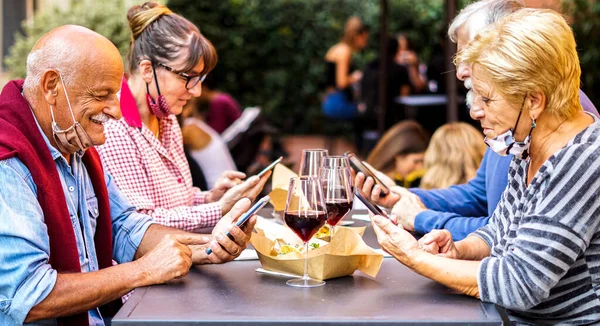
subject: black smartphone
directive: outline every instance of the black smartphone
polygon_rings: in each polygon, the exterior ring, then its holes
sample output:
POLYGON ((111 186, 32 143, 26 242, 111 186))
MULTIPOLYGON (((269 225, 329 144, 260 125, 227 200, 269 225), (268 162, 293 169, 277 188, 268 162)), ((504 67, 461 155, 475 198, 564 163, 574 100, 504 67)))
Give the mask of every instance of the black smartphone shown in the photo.
MULTIPOLYGON (((261 209, 270 201, 270 197, 268 195, 263 197, 259 200, 245 213, 238 219, 235 225, 241 228, 257 211, 261 209)), ((208 255, 213 252, 211 248, 207 248, 206 253, 208 255)), ((232 240, 234 240, 230 233, 228 232, 225 234, 232 240)))
POLYGON ((273 161, 270 165, 265 168, 260 172, 257 175, 259 178, 263 176, 266 172, 272 169, 274 169, 275 166, 282 161, 283 157, 280 156, 277 160, 273 161))
POLYGON ((380 196, 384 196, 389 193, 389 189, 380 179, 376 177, 375 173, 364 164, 354 153, 350 152, 346 152, 344 155, 348 157, 351 166, 357 173, 361 172, 367 177, 372 177, 376 184, 380 186, 381 190, 380 196))
POLYGON ((363 191, 355 187, 355 191, 354 193, 355 195, 373 214, 382 216, 389 219, 389 217, 385 211, 384 211, 377 205, 370 200, 363 191))

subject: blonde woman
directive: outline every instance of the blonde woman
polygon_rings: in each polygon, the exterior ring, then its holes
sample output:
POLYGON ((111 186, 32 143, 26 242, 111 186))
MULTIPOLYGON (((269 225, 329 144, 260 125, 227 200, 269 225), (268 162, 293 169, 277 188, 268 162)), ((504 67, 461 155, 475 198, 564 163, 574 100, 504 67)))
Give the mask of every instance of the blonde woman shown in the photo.
POLYGON ((389 129, 378 142, 366 160, 371 166, 377 170, 382 172, 392 179, 398 185, 405 187, 418 187, 423 175, 423 168, 424 154, 427 148, 429 137, 422 127, 416 121, 403 121, 396 124, 389 129))
POLYGON ((352 85, 359 82, 362 78, 362 72, 356 71, 352 65, 352 54, 365 48, 368 40, 368 29, 358 17, 350 17, 345 24, 343 39, 328 50, 325 56, 326 68, 326 94, 322 105, 323 111, 327 117, 342 119, 347 118, 354 118, 358 113, 357 105, 354 100, 352 88, 352 85))
POLYGON ((487 147, 482 141, 483 135, 477 130, 469 124, 462 122, 446 124, 439 128, 433 135, 424 156, 424 164, 425 172, 420 184, 420 188, 427 189, 434 189, 445 188, 454 185, 467 183, 470 179, 474 178, 482 160, 487 147))
POLYGON ((472 110, 482 111, 477 117, 484 129, 485 141, 498 155, 513 155, 508 174, 508 184, 488 224, 455 243, 449 230, 434 230, 417 241, 410 233, 380 216, 373 217, 373 226, 382 248, 414 271, 458 291, 505 308, 512 324, 553 324, 586 325, 600 323, 600 220, 598 216, 600 204, 600 121, 593 115, 583 111, 579 98, 581 71, 573 33, 564 18, 553 10, 527 9, 519 10, 478 35, 468 46, 460 51, 456 60, 470 66, 474 95, 472 110))

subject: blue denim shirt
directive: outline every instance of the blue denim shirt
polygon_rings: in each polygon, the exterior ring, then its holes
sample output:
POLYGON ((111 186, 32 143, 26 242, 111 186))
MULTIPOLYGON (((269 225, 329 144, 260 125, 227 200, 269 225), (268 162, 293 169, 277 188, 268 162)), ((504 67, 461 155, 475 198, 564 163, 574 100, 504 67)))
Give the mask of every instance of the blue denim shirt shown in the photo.
MULTIPOLYGON (((0 161, 0 325, 11 325, 22 324, 31 308, 47 297, 54 287, 58 273, 49 264, 49 240, 42 210, 37 200, 37 188, 28 169, 17 157, 0 161)), ((71 167, 58 150, 51 146, 48 140, 40 129, 53 158, 60 177, 76 239, 82 272, 97 271, 98 267, 94 237, 98 215, 98 202, 89 176, 82 161, 82 152, 72 154, 71 167)), ((110 201, 110 211, 113 233, 113 259, 120 263, 132 261, 135 253, 147 229, 152 224, 151 217, 137 213, 117 187, 110 176, 105 172, 105 179, 110 201)), ((98 309, 91 309, 89 313, 90 325, 105 325, 98 309)), ((55 324, 57 320, 43 320, 35 324, 55 324)))

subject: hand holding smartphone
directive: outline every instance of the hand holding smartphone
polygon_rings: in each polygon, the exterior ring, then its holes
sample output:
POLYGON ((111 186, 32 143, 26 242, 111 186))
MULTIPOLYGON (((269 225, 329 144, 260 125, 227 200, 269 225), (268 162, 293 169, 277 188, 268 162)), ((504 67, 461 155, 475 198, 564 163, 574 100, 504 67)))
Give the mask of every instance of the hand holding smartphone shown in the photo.
POLYGON ((265 168, 260 172, 256 175, 260 178, 261 177, 267 172, 272 169, 274 169, 275 166, 282 161, 283 157, 280 156, 277 160, 273 161, 270 165, 265 168))
POLYGON ((346 152, 345 154, 348 158, 351 166, 357 173, 361 172, 367 177, 371 177, 375 182, 381 188, 381 192, 380 197, 384 197, 385 195, 389 194, 389 188, 376 176, 374 172, 365 165, 354 153, 350 152, 346 152))
POLYGON ((373 214, 382 216, 389 219, 389 217, 385 211, 384 211, 377 205, 367 198, 366 194, 361 190, 357 188, 355 188, 355 192, 354 193, 355 195, 373 214))
MULTIPOLYGON (((268 195, 263 197, 259 200, 245 213, 238 219, 235 225, 238 227, 242 228, 245 224, 257 211, 261 209, 270 201, 270 197, 268 195)), ((229 238, 233 241, 233 237, 228 231, 226 234, 228 238, 229 238)), ((212 249, 211 248, 207 248, 206 253, 208 255, 212 253, 212 249)))

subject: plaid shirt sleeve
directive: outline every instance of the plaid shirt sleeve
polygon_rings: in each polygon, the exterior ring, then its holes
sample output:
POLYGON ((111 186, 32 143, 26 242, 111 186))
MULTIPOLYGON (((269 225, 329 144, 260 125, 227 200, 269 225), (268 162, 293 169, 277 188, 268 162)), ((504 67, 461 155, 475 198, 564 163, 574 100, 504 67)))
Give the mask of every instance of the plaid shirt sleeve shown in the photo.
POLYGON ((189 231, 193 231, 201 228, 212 227, 218 222, 222 215, 221 209, 218 203, 203 204, 207 195, 196 188, 188 189, 194 193, 193 200, 187 201, 189 205, 166 205, 164 204, 174 200, 173 196, 185 196, 189 199, 190 193, 182 194, 177 194, 170 191, 169 185, 158 187, 151 181, 169 174, 169 170, 160 166, 149 166, 148 153, 152 153, 153 148, 142 148, 143 142, 137 142, 135 130, 123 121, 109 121, 105 127, 105 132, 107 140, 105 144, 97 147, 105 168, 112 176, 116 184, 136 208, 138 212, 149 215, 157 222, 163 225, 189 231), (161 171, 160 175, 156 176, 156 171, 161 171), (151 175, 154 170, 155 175, 151 175))
POLYGON ((207 198, 211 191, 203 191, 197 187, 193 187, 193 205, 199 205, 207 203, 207 198))

